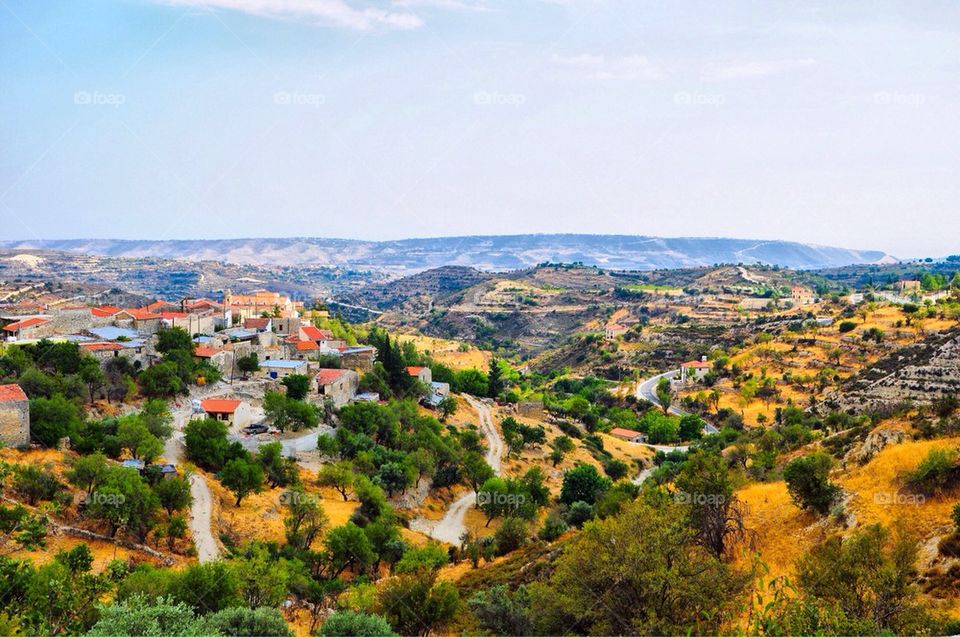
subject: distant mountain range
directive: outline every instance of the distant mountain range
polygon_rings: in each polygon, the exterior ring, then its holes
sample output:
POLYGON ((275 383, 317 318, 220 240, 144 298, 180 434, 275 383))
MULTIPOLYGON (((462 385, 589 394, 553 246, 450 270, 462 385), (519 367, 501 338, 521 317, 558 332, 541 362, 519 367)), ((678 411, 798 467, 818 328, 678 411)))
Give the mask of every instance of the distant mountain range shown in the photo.
POLYGON ((894 258, 881 251, 856 250, 791 242, 716 238, 664 238, 620 235, 536 234, 530 235, 474 236, 375 241, 318 238, 283 238, 184 240, 124 240, 96 239, 21 241, 0 241, 0 247, 21 250, 41 249, 102 256, 137 258, 149 257, 193 261, 220 261, 233 264, 267 266, 326 266, 350 269, 388 270, 401 275, 449 265, 466 266, 489 271, 515 270, 546 262, 581 263, 616 270, 638 270, 706 266, 718 263, 774 264, 795 269, 814 269, 855 264, 894 262, 894 258))

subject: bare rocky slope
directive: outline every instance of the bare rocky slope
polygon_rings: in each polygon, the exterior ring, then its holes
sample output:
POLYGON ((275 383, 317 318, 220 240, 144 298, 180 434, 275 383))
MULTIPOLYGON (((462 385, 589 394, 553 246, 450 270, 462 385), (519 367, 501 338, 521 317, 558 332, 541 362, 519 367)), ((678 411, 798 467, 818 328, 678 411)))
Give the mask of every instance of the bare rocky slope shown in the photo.
POLYGON ((886 410, 908 401, 913 403, 928 404, 932 401, 943 396, 960 394, 960 329, 955 329, 931 336, 921 342, 895 350, 868 367, 845 383, 839 390, 825 401, 828 407, 858 413, 886 410))

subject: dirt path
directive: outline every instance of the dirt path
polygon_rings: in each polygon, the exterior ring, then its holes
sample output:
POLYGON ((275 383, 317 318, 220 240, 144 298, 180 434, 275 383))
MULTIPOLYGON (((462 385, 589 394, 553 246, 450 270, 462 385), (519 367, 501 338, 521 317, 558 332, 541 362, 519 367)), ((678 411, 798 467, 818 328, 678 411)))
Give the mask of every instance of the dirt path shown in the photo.
MULTIPOLYGON (((204 477, 199 474, 190 474, 189 479, 193 502, 191 507, 189 525, 200 563, 216 560, 219 556, 220 550, 211 530, 212 516, 212 496, 204 477)), ((189 398, 178 405, 171 405, 171 411, 174 417, 174 433, 164 444, 164 456, 167 462, 178 464, 182 456, 183 446, 183 428, 193 415, 191 405, 191 399, 189 398)))
MULTIPOLYGON (((459 546, 463 534, 466 529, 464 523, 466 513, 473 506, 475 499, 475 494, 468 492, 452 503, 441 520, 434 521, 423 518, 417 518, 411 521, 411 529, 424 533, 440 541, 459 546)), ((498 476, 501 470, 501 460, 504 450, 504 443, 493 421, 489 405, 467 395, 466 400, 477 412, 479 420, 479 427, 487 442, 487 449, 486 460, 498 476)))
POLYGON ((189 478, 193 500, 190 522, 191 533, 196 547, 198 560, 202 563, 216 560, 219 556, 219 546, 215 540, 211 531, 212 513, 212 497, 203 475, 193 474, 189 478))

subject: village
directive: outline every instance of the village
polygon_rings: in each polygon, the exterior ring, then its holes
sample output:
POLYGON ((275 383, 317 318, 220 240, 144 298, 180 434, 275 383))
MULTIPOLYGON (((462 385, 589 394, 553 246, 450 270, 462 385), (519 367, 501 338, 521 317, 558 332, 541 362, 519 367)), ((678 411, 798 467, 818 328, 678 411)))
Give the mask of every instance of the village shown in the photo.
MULTIPOLYGON (((249 446, 272 440, 282 432, 266 424, 262 399, 266 392, 279 389, 284 378, 301 375, 310 379, 310 390, 305 399, 319 408, 338 408, 356 401, 379 401, 381 397, 375 392, 359 392, 360 376, 373 368, 377 349, 368 345, 352 343, 314 325, 312 320, 330 317, 325 310, 304 309, 304 304, 276 292, 262 291, 237 295, 227 289, 221 301, 199 298, 171 302, 159 300, 139 308, 104 306, 16 304, 0 307, 0 319, 6 344, 26 345, 43 341, 76 343, 81 351, 97 359, 105 370, 118 358, 124 358, 135 372, 150 368, 161 360, 162 354, 157 351, 157 335, 162 329, 179 328, 191 335, 193 357, 219 371, 221 380, 206 387, 202 378, 191 390, 190 415, 208 417, 228 424, 231 435, 249 446)), ((0 440, 6 446, 25 446, 30 444, 29 402, 18 385, 3 385, 0 389, 0 440)), ((432 381, 429 367, 410 367, 409 374, 424 386, 422 404, 433 408, 451 392, 449 384, 432 381)))

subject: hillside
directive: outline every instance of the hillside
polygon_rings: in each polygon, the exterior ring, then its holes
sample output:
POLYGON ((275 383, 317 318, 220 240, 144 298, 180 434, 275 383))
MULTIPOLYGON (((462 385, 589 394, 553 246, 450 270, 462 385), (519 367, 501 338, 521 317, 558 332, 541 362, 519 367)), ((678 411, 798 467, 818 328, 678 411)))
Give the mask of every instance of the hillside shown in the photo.
POLYGON ((831 406, 847 411, 866 412, 882 409, 889 409, 906 402, 926 403, 947 396, 956 396, 960 390, 960 331, 952 329, 944 333, 936 333, 927 337, 923 341, 893 351, 871 365, 849 381, 830 399, 831 406))
MULTIPOLYGON (((467 268, 440 268, 360 290, 348 302, 384 311, 379 322, 393 328, 414 328, 427 335, 468 341, 483 348, 528 355, 548 352, 580 334, 601 332, 605 323, 620 311, 628 324, 655 321, 663 324, 684 323, 695 318, 711 324, 711 329, 694 334, 687 324, 648 353, 661 363, 689 356, 688 349, 717 344, 716 328, 740 321, 742 313, 764 313, 774 319, 769 303, 790 311, 789 291, 800 275, 796 271, 766 266, 722 266, 650 271, 612 271, 590 266, 549 264, 506 273, 485 275, 467 268)), ((583 360, 582 353, 565 348, 552 352, 550 365, 565 366, 583 360)), ((646 366, 646 362, 635 359, 631 363, 646 366)))
POLYGON ((523 269, 544 262, 576 262, 612 269, 646 270, 703 266, 719 263, 765 263, 800 269, 812 269, 889 261, 890 257, 881 251, 838 248, 792 242, 718 238, 666 238, 620 235, 538 234, 528 235, 475 236, 408 239, 381 242, 323 238, 260 238, 204 240, 121 240, 99 239, 7 241, 0 246, 12 249, 48 249, 111 257, 176 259, 191 261, 220 261, 242 265, 315 266, 388 270, 398 273, 409 273, 449 265, 457 265, 492 271, 523 269))

